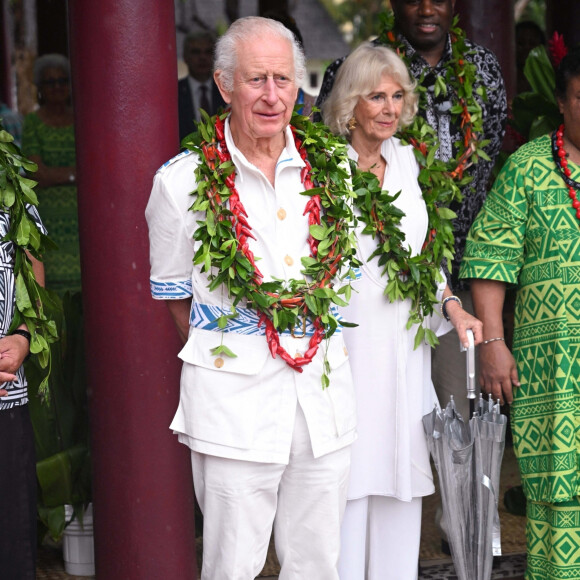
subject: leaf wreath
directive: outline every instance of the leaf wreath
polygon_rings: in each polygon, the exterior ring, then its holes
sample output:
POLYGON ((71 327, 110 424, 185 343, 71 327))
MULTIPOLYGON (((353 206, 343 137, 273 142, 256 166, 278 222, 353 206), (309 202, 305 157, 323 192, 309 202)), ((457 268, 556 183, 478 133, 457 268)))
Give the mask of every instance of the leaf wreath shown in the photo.
POLYGON ((40 231, 38 226, 28 213, 27 206, 37 206, 38 202, 34 189, 36 182, 21 175, 21 169, 31 172, 37 171, 37 166, 22 155, 12 136, 0 127, 0 210, 9 214, 10 228, 3 241, 9 241, 14 244, 15 252, 14 272, 15 286, 15 306, 12 322, 7 332, 8 335, 21 324, 26 324, 31 335, 30 352, 36 356, 41 367, 50 369, 39 386, 39 395, 46 400, 49 396, 48 381, 50 375, 51 359, 50 344, 58 339, 55 320, 49 320, 45 314, 44 305, 49 298, 45 290, 39 286, 32 269, 32 264, 26 252, 40 260, 47 249, 54 249, 54 244, 40 231))
POLYGON ((454 241, 451 220, 456 216, 447 206, 451 199, 456 199, 460 194, 458 188, 446 174, 444 164, 431 158, 429 168, 423 166, 419 175, 420 184, 425 185, 423 192, 427 208, 429 226, 427 236, 420 254, 412 256, 409 249, 404 245, 405 235, 400 229, 400 223, 404 213, 393 204, 401 192, 393 194, 381 189, 378 178, 370 172, 354 171, 353 183, 356 197, 355 204, 360 212, 360 219, 365 225, 363 232, 377 241, 377 247, 368 260, 378 257, 378 263, 382 268, 382 275, 388 277, 384 293, 391 303, 400 300, 411 299, 411 305, 407 327, 418 324, 414 347, 418 347, 424 339, 432 347, 438 343, 435 333, 424 326, 424 319, 432 314, 437 303, 437 285, 442 279, 440 268, 443 259, 452 260, 454 241))
MULTIPOLYGON (((443 64, 444 72, 435 79, 434 96, 449 96, 452 103, 450 110, 451 124, 460 128, 462 132, 462 139, 454 143, 457 150, 456 156, 447 162, 447 170, 460 187, 467 185, 473 177, 464 174, 465 170, 479 159, 491 160, 483 148, 489 144, 489 140, 479 140, 483 133, 483 115, 481 107, 474 95, 476 94, 486 101, 487 97, 484 86, 474 89, 477 77, 477 67, 465 57, 471 52, 465 41, 465 33, 458 25, 458 18, 456 14, 449 32, 451 43, 451 58, 443 64)), ((411 58, 406 54, 407 46, 394 32, 395 22, 393 12, 387 12, 380 15, 383 25, 383 29, 379 37, 378 42, 395 50, 410 70, 411 58)), ((423 156, 427 156, 427 150, 421 138, 423 127, 428 124, 422 116, 417 116, 415 122, 404 130, 403 136, 406 142, 422 149, 423 156)), ((419 93, 419 109, 424 112, 428 106, 427 95, 428 88, 424 85, 425 71, 417 80, 417 89, 419 93)))
MULTIPOLYGON (((320 339, 331 336, 339 324, 331 309, 331 305, 346 306, 352 289, 347 277, 353 274, 351 268, 358 265, 352 205, 353 194, 349 181, 349 163, 344 140, 333 136, 323 124, 310 122, 307 118, 294 112, 291 123, 293 133, 301 144, 299 150, 310 169, 309 175, 302 179, 309 188, 301 194, 312 198, 306 204, 307 212, 315 201, 319 205, 319 225, 310 221, 310 245, 313 255, 301 258, 303 278, 299 279, 263 281, 244 239, 250 233, 249 226, 231 207, 238 205, 237 194, 233 199, 235 167, 228 155, 224 155, 223 123, 229 112, 211 118, 204 114, 197 131, 182 143, 200 156, 200 162, 195 171, 197 187, 192 193, 195 199, 190 211, 205 213, 206 220, 198 220, 194 238, 199 245, 193 260, 208 275, 210 291, 224 286, 233 301, 234 307, 242 302, 257 310, 266 326, 266 336, 273 356, 278 354, 297 370, 309 362, 289 358, 276 344, 280 332, 296 328, 308 317, 320 331, 320 339)), ((326 373, 322 384, 327 387, 326 373)))

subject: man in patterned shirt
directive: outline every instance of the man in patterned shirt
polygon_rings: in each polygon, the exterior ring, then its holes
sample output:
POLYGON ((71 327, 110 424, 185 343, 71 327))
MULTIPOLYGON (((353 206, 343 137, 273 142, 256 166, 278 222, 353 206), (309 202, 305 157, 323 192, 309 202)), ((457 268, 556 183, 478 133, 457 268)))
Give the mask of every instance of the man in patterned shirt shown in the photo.
MULTIPOLYGON (((457 143, 463 140, 462 128, 452 114, 451 108, 456 104, 454 86, 448 86, 448 96, 435 96, 435 82, 438 77, 443 77, 452 59, 451 40, 449 32, 452 25, 455 0, 390 0, 395 19, 394 33, 403 46, 412 76, 419 81, 426 90, 420 92, 419 113, 438 134, 439 142, 438 156, 443 160, 453 162, 457 154, 457 143)), ((452 204, 451 209, 458 215, 454 221, 455 254, 448 277, 450 286, 462 301, 466 310, 473 313, 468 284, 458 278, 459 267, 464 250, 468 230, 484 202, 490 183, 492 169, 503 140, 507 115, 506 92, 498 60, 491 51, 466 39, 467 51, 464 56, 465 60, 474 64, 477 72, 474 87, 474 95, 483 112, 483 132, 479 140, 490 140, 484 149, 491 160, 480 159, 466 169, 465 174, 472 177, 471 182, 462 188, 463 202, 452 204), (484 88, 487 96, 483 98, 475 93, 477 88, 484 88)), ((446 404, 453 394, 459 411, 465 419, 470 415, 466 394, 466 380, 464 356, 459 350, 459 341, 455 330, 440 338, 440 345, 434 350, 432 369, 433 381, 441 404, 446 404)), ((315 106, 320 107, 332 89, 335 74, 346 57, 341 57, 327 68, 320 93, 315 106)))

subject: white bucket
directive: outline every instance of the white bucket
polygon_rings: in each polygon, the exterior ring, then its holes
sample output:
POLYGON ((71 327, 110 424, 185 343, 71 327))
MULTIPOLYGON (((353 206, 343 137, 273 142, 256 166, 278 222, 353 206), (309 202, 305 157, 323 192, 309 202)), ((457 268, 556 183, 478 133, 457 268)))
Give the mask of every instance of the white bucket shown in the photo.
MULTIPOLYGON (((82 525, 78 520, 74 519, 65 529, 63 535, 63 555, 66 574, 77 576, 95 576, 95 570, 92 504, 89 504, 82 518, 82 525)), ((65 505, 65 516, 67 521, 71 518, 74 512, 72 505, 65 505)))

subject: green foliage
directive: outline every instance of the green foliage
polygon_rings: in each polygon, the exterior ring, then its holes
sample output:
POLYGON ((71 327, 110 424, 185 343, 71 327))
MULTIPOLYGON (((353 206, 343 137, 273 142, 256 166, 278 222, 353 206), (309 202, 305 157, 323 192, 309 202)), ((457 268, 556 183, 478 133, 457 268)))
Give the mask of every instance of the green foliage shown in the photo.
MULTIPOLYGON (((460 188, 466 185, 470 178, 463 178, 464 171, 468 165, 475 163, 480 159, 490 159, 484 149, 490 142, 479 138, 483 135, 483 114, 476 95, 481 99, 487 100, 484 86, 474 90, 477 77, 477 68, 465 57, 470 53, 465 41, 465 33, 458 25, 457 15, 453 21, 450 31, 451 45, 451 56, 444 65, 442 72, 436 80, 434 91, 438 94, 442 93, 447 95, 452 105, 450 109, 451 123, 462 128, 462 139, 454 144, 457 152, 455 157, 447 162, 446 170, 460 188)), ((438 147, 436 136, 424 121, 418 119, 409 127, 405 128, 406 140, 415 147, 420 165, 429 165, 436 154, 438 147), (425 137, 432 142, 429 147, 425 147, 425 137)), ((385 12, 380 15, 382 30, 378 42, 395 50, 409 68, 411 59, 406 53, 406 44, 394 32, 394 16, 392 12, 385 12)), ((424 81, 425 71, 417 80, 419 96, 419 109, 424 112, 429 107, 426 95, 427 89, 424 81)), ((422 113, 421 117, 426 118, 426 114, 422 113)))
MULTIPOLYGON (((331 337, 339 323, 331 311, 332 304, 347 305, 342 296, 350 295, 345 289, 350 283, 352 267, 360 264, 356 258, 355 221, 351 203, 353 195, 349 180, 349 164, 345 141, 331 134, 323 124, 315 123, 295 112, 292 117, 292 131, 300 143, 299 152, 312 168, 303 167, 302 176, 305 187, 305 213, 320 217, 320 223, 311 226, 309 243, 318 245, 314 254, 301 260, 303 276, 298 279, 264 281, 256 264, 257 259, 247 247, 247 239, 253 236, 235 186, 235 168, 224 145, 223 124, 229 112, 210 119, 206 113, 196 132, 185 139, 182 144, 198 154, 200 161, 196 169, 196 189, 192 193, 194 200, 190 209, 200 215, 194 235, 197 247, 193 260, 208 277, 210 291, 223 287, 233 302, 233 309, 241 303, 256 310, 266 328, 266 339, 274 357, 277 353, 292 367, 297 362, 280 347, 275 333, 294 330, 308 319, 312 321, 316 329, 304 358, 308 363, 315 354, 322 336, 331 337)), ((212 350, 214 354, 236 355, 224 347, 223 343, 212 350)), ((232 315, 218 319, 218 327, 223 328, 232 315)))
POLYGON ((546 19, 546 0, 529 0, 523 13, 519 21, 532 21, 536 23, 540 28, 545 29, 546 19))
POLYGON ((346 0, 342 2, 336 2, 332 0, 322 0, 322 3, 330 15, 343 31, 345 37, 348 37, 352 47, 355 47, 363 41, 367 40, 371 37, 376 36, 380 33, 380 22, 378 17, 385 7, 385 2, 382 0, 346 0))
MULTIPOLYGON (((306 196, 320 195, 322 204, 321 225, 311 227, 311 235, 319 241, 317 258, 309 257, 302 260, 304 278, 285 281, 276 280, 254 284, 254 267, 241 249, 233 227, 234 216, 226 203, 232 192, 224 186, 225 180, 236 171, 231 161, 218 162, 213 170, 207 163, 200 163, 196 171, 197 189, 193 193, 195 199, 190 210, 205 213, 205 219, 198 222, 194 238, 199 244, 193 261, 207 273, 212 290, 221 286, 226 288, 235 306, 244 301, 269 318, 278 332, 294 328, 305 315, 313 319, 324 313, 333 319, 329 312, 331 303, 344 303, 338 296, 342 286, 334 288, 330 280, 335 278, 336 271, 346 275, 352 264, 356 262, 354 234, 351 230, 354 220, 349 202, 353 195, 348 184, 348 164, 344 142, 330 134, 324 125, 311 123, 308 119, 295 113, 292 119, 293 128, 302 141, 312 165, 311 179, 317 186, 302 193, 306 196), (292 307, 293 301, 303 303, 305 307, 292 307), (217 192, 221 202, 213 203, 217 192)), ((203 144, 215 142, 215 130, 209 118, 200 127, 199 133, 192 136, 188 145, 204 159, 203 144)), ((329 330, 329 336, 337 324, 332 324, 329 330)))
POLYGON ((555 95, 555 73, 547 53, 545 47, 539 46, 532 49, 525 63, 524 73, 532 88, 531 91, 522 93, 516 96, 513 101, 512 108, 513 117, 510 122, 514 129, 527 140, 531 140, 542 135, 549 133, 556 129, 562 121, 555 95))
POLYGON ((434 347, 438 341, 433 332, 423 327, 424 319, 431 314, 438 302, 436 292, 438 283, 442 281, 440 266, 444 260, 451 260, 454 250, 454 238, 451 220, 457 216, 448 207, 451 202, 461 199, 460 189, 449 174, 447 164, 437 159, 432 153, 437 147, 436 136, 422 118, 418 117, 413 124, 400 135, 403 143, 415 142, 420 135, 423 152, 418 148, 414 149, 420 167, 419 182, 427 208, 429 223, 427 238, 420 254, 413 256, 404 244, 404 235, 399 228, 403 214, 393 203, 399 195, 381 189, 378 179, 372 173, 354 172, 353 183, 356 196, 355 202, 365 226, 363 233, 372 236, 377 242, 377 246, 370 259, 377 257, 386 280, 385 294, 390 302, 411 299, 411 305, 407 327, 418 324, 415 342, 415 348, 424 341, 434 347))
POLYGON ((91 472, 89 446, 89 427, 82 331, 81 294, 72 295, 67 293, 62 300, 53 292, 46 291, 44 301, 47 314, 54 320, 61 340, 51 344, 52 368, 49 375, 33 357, 24 367, 29 384, 29 405, 34 432, 37 457, 37 475, 39 487, 38 510, 40 520, 53 539, 58 540, 65 526, 64 504, 72 504, 78 514, 91 500, 91 472), (47 384, 48 396, 41 400, 39 389, 44 380, 47 384))
POLYGON ((50 370, 51 357, 50 344, 57 340, 57 332, 55 323, 45 311, 46 292, 37 283, 27 252, 40 260, 45 251, 54 247, 48 237, 41 233, 36 224, 31 218, 26 209, 27 204, 37 205, 37 199, 34 190, 35 182, 20 175, 24 171, 32 172, 37 169, 36 165, 24 157, 14 142, 12 135, 2 129, 0 124, 0 210, 8 213, 10 217, 10 229, 4 241, 12 241, 15 245, 15 263, 14 267, 15 285, 15 307, 13 320, 8 332, 9 333, 25 322, 31 334, 31 350, 41 368, 48 368, 48 373, 40 385, 39 392, 41 397, 47 396, 47 381, 50 370))

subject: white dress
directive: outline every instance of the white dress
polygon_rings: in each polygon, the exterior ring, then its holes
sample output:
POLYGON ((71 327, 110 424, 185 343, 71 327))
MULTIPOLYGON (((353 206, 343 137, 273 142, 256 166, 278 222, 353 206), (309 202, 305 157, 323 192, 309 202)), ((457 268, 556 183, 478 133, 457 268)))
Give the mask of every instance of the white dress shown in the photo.
MULTIPOLYGON (((422 421, 423 415, 432 410, 437 400, 431 380, 431 349, 425 342, 417 350, 413 349, 416 327, 406 330, 410 304, 409 300, 392 303, 383 294, 387 280, 381 274, 377 259, 366 261, 376 247, 376 240, 359 232, 360 257, 363 264, 361 278, 353 283, 353 292, 349 306, 340 311, 344 319, 357 323, 357 328, 344 328, 344 338, 348 349, 355 382, 358 438, 353 445, 348 500, 375 495, 390 496, 406 502, 435 492, 422 421)), ((383 188, 392 194, 402 191, 394 204, 405 213, 400 226, 406 237, 406 242, 414 255, 419 253, 426 236, 428 224, 427 210, 417 180, 419 170, 411 147, 402 145, 395 137, 383 142, 381 152, 387 163, 383 188)), ((452 328, 437 312, 429 321, 430 328, 440 335, 452 328)), ((357 153, 349 147, 349 155, 356 161, 357 153)), ((446 284, 442 281, 438 295, 440 299, 446 284)))

